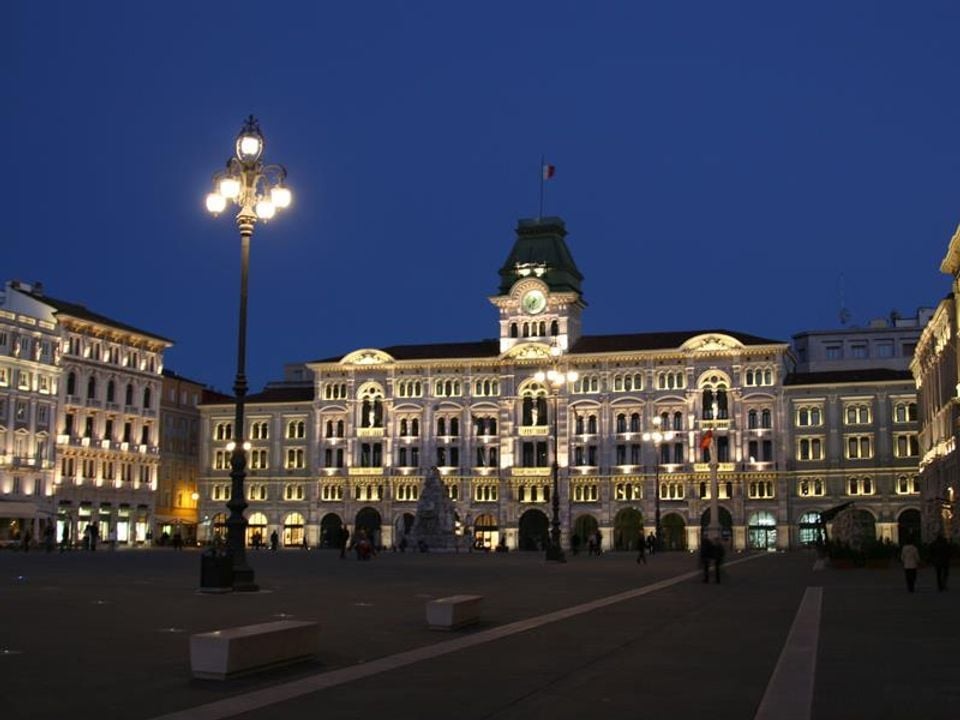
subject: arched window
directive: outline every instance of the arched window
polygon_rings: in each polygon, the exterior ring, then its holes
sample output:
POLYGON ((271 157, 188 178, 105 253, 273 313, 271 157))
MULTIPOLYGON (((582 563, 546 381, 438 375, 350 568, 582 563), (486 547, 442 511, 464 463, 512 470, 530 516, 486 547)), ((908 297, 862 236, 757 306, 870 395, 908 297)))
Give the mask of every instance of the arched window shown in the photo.
POLYGON ((616 416, 616 433, 625 433, 627 429, 626 424, 626 415, 621 413, 616 416))
POLYGON ((523 337, 529 337, 529 323, 524 322, 523 325, 522 331, 523 337))
POLYGON ((632 413, 630 417, 630 432, 640 432, 640 417, 639 413, 632 413))
POLYGON ((72 370, 67 377, 67 395, 72 396, 76 394, 76 375, 72 370))
POLYGON ((329 438, 334 436, 334 428, 332 420, 327 420, 325 427, 326 428, 325 435, 329 438))
POLYGON ((400 419, 399 432, 401 436, 406 436, 408 433, 408 422, 406 418, 400 419))
POLYGON ((454 417, 450 419, 450 436, 459 436, 459 419, 454 417))
POLYGON ((510 337, 513 338, 517 338, 518 336, 518 327, 516 322, 510 324, 510 337))
POLYGON ((443 416, 437 419, 437 436, 446 436, 446 420, 443 416))
POLYGON ((115 384, 113 380, 108 381, 106 396, 106 402, 112 403, 115 402, 115 384))
POLYGON ((133 384, 128 383, 126 388, 125 397, 125 404, 128 406, 132 406, 133 402, 133 384))
POLYGON ((344 424, 343 420, 338 420, 336 426, 336 437, 344 437, 344 424))
POLYGON ((587 424, 588 428, 587 430, 588 434, 597 434, 597 417, 594 415, 589 415, 587 424))
POLYGON ((559 325, 557 320, 553 320, 551 323, 551 336, 555 336, 559 335, 559 325))
POLYGON ((575 434, 580 435, 584 434, 584 421, 583 416, 577 415, 575 421, 575 434))
POLYGON ((728 412, 727 393, 725 387, 719 386, 716 391, 717 413, 717 419, 728 419, 728 412))
POLYGON ((758 416, 756 410, 752 409, 748 412, 748 420, 747 425, 748 429, 756 429, 758 426, 758 416))
POLYGON ((705 388, 702 393, 702 415, 703 419, 713 419, 713 410, 714 394, 712 388, 705 388))
POLYGON ((761 427, 768 429, 772 427, 772 420, 771 411, 768 409, 763 409, 761 413, 761 427))
POLYGON ((87 391, 87 399, 94 399, 96 396, 96 381, 95 377, 91 376, 88 380, 87 391))
POLYGON ((545 321, 540 321, 539 324, 538 328, 539 332, 539 336, 542 337, 546 336, 546 325, 545 321))
POLYGON ((683 418, 682 413, 678 411, 674 413, 673 418, 673 430, 678 431, 682 430, 682 426, 683 418))
POLYGON ((144 389, 143 396, 143 403, 142 407, 145 409, 149 409, 151 406, 151 391, 149 387, 144 389))
POLYGON ((415 417, 411 422, 411 435, 415 437, 419 436, 419 420, 415 417))
POLYGON ((660 428, 665 429, 669 427, 670 417, 669 412, 662 412, 660 415, 660 428))

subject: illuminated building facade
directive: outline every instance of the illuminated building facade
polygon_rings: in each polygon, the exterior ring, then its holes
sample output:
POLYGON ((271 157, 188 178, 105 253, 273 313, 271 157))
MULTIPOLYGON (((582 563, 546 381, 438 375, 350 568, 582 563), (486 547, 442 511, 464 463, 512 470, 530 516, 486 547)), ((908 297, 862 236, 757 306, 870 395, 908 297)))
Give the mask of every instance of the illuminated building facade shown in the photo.
POLYGON ((958 318, 957 295, 960 278, 960 228, 951 239, 940 270, 952 276, 951 291, 939 304, 920 338, 911 368, 915 379, 919 403, 920 433, 920 473, 923 502, 923 539, 929 543, 941 531, 952 542, 960 542, 960 530, 956 517, 958 495, 960 491, 960 462, 957 450, 957 437, 960 426, 960 408, 957 401, 960 396, 960 376, 958 372, 958 318))
POLYGON ((17 290, 19 283, 7 283, 0 300, 0 543, 14 543, 27 531, 36 539, 41 539, 42 527, 53 518, 54 468, 55 452, 54 437, 59 404, 58 394, 61 372, 58 362, 59 340, 56 318, 50 307, 17 290))
MULTIPOLYGON (((342 523, 386 546, 396 545, 411 527, 424 477, 435 466, 455 506, 464 544, 540 550, 548 540, 554 460, 558 463, 563 546, 599 531, 604 548, 627 549, 654 531, 659 508, 664 545, 671 549, 695 549, 709 516, 710 468, 700 438, 710 429, 716 438, 721 526, 735 548, 789 548, 806 540, 800 521, 849 499, 849 487, 832 469, 847 467, 839 428, 847 399, 872 394, 871 432, 888 438, 887 403, 911 392, 910 376, 901 370, 890 387, 872 384, 824 388, 817 378, 794 375, 795 358, 789 343, 722 329, 596 336, 583 334, 582 277, 571 256, 561 219, 520 220, 515 243, 501 270, 498 293, 489 299, 497 310, 498 338, 474 342, 368 348, 287 368, 285 380, 247 398, 248 416, 240 438, 249 444, 247 488, 249 536, 277 531, 286 545, 329 543, 342 523), (821 470, 831 469, 830 479, 813 498, 801 494, 810 466, 799 460, 801 406, 821 403, 823 421, 832 423, 821 470), (536 375, 553 367, 578 374, 555 395, 536 375), (659 445, 643 438, 657 428, 662 436, 659 445), (828 408, 825 392, 839 400, 828 408)), ((235 438, 232 402, 228 399, 202 406, 201 540, 223 529, 230 484, 228 444, 235 438)), ((902 500, 885 478, 874 493, 887 511, 902 500)), ((854 463, 858 470, 873 469, 887 454, 875 453, 854 463)))

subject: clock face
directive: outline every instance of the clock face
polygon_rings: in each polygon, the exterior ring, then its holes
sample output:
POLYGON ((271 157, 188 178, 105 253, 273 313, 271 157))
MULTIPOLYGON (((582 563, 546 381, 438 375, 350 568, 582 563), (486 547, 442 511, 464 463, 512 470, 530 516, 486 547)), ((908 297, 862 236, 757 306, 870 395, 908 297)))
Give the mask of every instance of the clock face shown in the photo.
POLYGON ((534 289, 524 294, 521 303, 522 309, 529 314, 539 314, 546 306, 546 298, 542 291, 534 289))

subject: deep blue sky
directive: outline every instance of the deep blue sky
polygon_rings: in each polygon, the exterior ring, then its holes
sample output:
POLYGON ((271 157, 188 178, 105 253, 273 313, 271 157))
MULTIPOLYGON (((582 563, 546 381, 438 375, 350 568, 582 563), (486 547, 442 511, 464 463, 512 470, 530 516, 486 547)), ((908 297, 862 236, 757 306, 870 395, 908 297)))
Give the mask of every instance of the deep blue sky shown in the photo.
POLYGON ((227 391, 234 375, 240 243, 230 217, 210 218, 202 205, 212 174, 224 164, 245 114, 256 113, 267 137, 266 159, 287 165, 295 206, 255 232, 251 267, 248 377, 254 390, 281 374, 283 364, 391 344, 475 340, 496 335, 497 271, 510 250, 517 218, 536 215, 540 153, 558 168, 547 189, 546 212, 566 219, 569 245, 585 279, 585 332, 592 334, 723 327, 786 340, 798 330, 837 327, 841 285, 854 322, 936 303, 950 288, 938 268, 960 213, 960 4, 938 3, 529 2, 94 2, 16 0, 5 5, 0 41, 3 94, 3 279, 41 280, 50 294, 175 340, 166 366, 227 391))

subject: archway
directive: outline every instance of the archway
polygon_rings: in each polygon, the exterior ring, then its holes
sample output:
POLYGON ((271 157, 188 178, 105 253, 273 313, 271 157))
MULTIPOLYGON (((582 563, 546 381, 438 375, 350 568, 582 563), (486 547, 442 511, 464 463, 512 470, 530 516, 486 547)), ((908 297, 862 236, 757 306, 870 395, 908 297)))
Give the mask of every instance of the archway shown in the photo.
POLYGON ((824 527, 820 513, 816 511, 811 511, 803 514, 798 520, 799 538, 800 545, 806 546, 815 545, 824 541, 823 531, 824 527))
POLYGON ((571 544, 571 548, 577 551, 582 547, 587 547, 590 538, 595 537, 599 526, 597 520, 592 516, 588 514, 584 514, 577 517, 574 522, 573 528, 573 532, 570 539, 571 544))
POLYGON ((549 546, 549 523, 546 515, 538 509, 530 509, 523 513, 519 521, 519 537, 518 550, 543 551, 549 546))
POLYGON ((498 525, 495 517, 491 514, 481 514, 475 519, 473 529, 474 546, 478 549, 485 549, 490 550, 497 546, 499 539, 498 525))
POLYGON ((748 518, 748 547, 752 549, 769 550, 775 550, 777 537, 776 518, 771 512, 762 511, 751 514, 748 518))
POLYGON ((686 534, 686 524, 683 518, 678 514, 674 513, 670 513, 662 517, 661 522, 661 532, 663 549, 683 551, 687 549, 686 534))
POLYGON ((902 545, 911 540, 915 543, 919 543, 921 536, 921 516, 919 510, 915 509, 906 509, 900 515, 898 519, 898 544, 902 545))
POLYGON ((339 545, 339 537, 341 528, 343 523, 340 517, 334 513, 328 513, 321 518, 320 531, 320 544, 321 548, 337 548, 339 545))
POLYGON ((373 545, 376 549, 380 547, 381 522, 381 516, 378 511, 370 507, 365 507, 357 513, 355 521, 355 529, 351 539, 352 542, 358 541, 362 538, 366 537, 373 545))
POLYGON ((284 523, 282 539, 282 543, 284 547, 289 547, 302 546, 305 540, 304 527, 305 523, 303 515, 296 512, 288 514, 284 519, 284 523))
POLYGON ((267 542, 267 517, 262 513, 256 512, 251 514, 248 520, 246 530, 246 542, 248 546, 259 546, 267 542))
POLYGON ((623 508, 616 515, 614 521, 614 550, 638 550, 638 541, 643 540, 643 517, 641 512, 634 508, 623 508))
MULTIPOLYGON (((732 517, 729 511, 721 505, 718 509, 719 522, 721 531, 721 536, 724 541, 729 541, 732 536, 732 517)), ((701 536, 705 535, 708 529, 710 521, 710 510, 709 508, 701 514, 701 536)))

